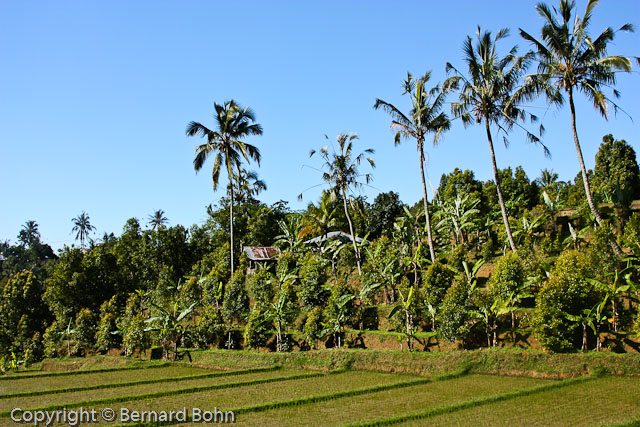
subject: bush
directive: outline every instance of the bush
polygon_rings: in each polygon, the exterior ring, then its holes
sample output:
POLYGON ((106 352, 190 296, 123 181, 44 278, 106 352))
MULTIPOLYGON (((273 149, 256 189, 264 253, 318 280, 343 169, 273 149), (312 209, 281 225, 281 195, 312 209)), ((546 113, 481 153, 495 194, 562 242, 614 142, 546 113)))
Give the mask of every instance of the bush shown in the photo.
POLYGON ((469 306, 469 291, 470 289, 465 277, 460 276, 454 283, 447 292, 444 298, 437 318, 439 319, 439 331, 444 338, 451 342, 458 340, 464 341, 470 335, 470 328, 469 321, 471 317, 469 306))
POLYGON ((316 307, 310 311, 304 324, 303 331, 304 336, 306 341, 310 348, 315 349, 317 340, 322 339, 323 324, 322 326, 323 318, 323 311, 321 307, 316 307))
POLYGON ((275 293, 271 281, 273 277, 271 273, 265 268, 261 266, 258 271, 249 278, 247 282, 249 294, 253 300, 255 305, 265 307, 270 304, 273 299, 275 293))
POLYGON ((504 299, 508 298, 510 294, 517 291, 525 282, 525 277, 523 265, 517 253, 513 252, 509 252, 499 259, 496 265, 494 272, 489 280, 488 285, 489 292, 492 297, 504 299))
POLYGON ((118 315, 116 303, 116 297, 114 296, 109 301, 105 301, 101 306, 100 310, 101 314, 96 335, 96 346, 98 350, 105 352, 113 348, 117 348, 120 346, 122 337, 120 335, 112 333, 118 330, 116 323, 118 315))
POLYGON ((573 315, 580 315, 582 310, 591 308, 602 299, 602 292, 589 283, 586 279, 592 276, 593 270, 588 257, 576 251, 567 251, 560 255, 551 271, 550 278, 543 286, 536 298, 536 306, 534 316, 534 332, 538 340, 545 349, 555 352, 567 352, 579 348, 580 340, 579 325, 566 319, 566 314, 573 315))
POLYGON ((203 311, 198 318, 196 326, 192 335, 192 339, 195 345, 200 348, 205 348, 209 346, 214 346, 220 343, 224 336, 226 329, 223 318, 218 310, 211 306, 207 306, 203 311))
POLYGON ((302 265, 300 269, 300 288, 298 296, 302 306, 308 311, 313 310, 313 308, 323 306, 327 301, 329 294, 323 287, 327 279, 325 261, 319 256, 312 252, 308 252, 302 260, 302 265))
POLYGON ((132 356, 136 349, 144 350, 145 338, 144 332, 146 325, 144 318, 141 314, 136 314, 129 320, 123 339, 123 348, 125 356, 132 356))
POLYGON ((96 327, 94 314, 89 309, 83 308, 77 313, 75 320, 75 327, 72 336, 74 342, 73 353, 87 355, 89 349, 93 348, 95 341, 95 337, 96 327))
POLYGON ((231 281, 226 287, 222 312, 223 317, 230 323, 237 322, 243 322, 246 317, 249 313, 249 299, 243 282, 245 275, 241 270, 237 270, 234 275, 231 281))
POLYGON ((438 261, 436 261, 428 267, 423 277, 425 294, 425 299, 435 307, 440 305, 448 289, 451 287, 455 273, 445 265, 438 261))
POLYGON ((44 356, 48 358, 53 358, 57 357, 61 355, 60 349, 62 345, 63 335, 61 328, 59 328, 58 324, 55 320, 45 331, 43 336, 44 352, 44 356))
POLYGON ((267 313, 258 307, 251 312, 247 322, 244 333, 244 344, 245 348, 255 348, 264 347, 272 334, 270 318, 269 320, 267 313))

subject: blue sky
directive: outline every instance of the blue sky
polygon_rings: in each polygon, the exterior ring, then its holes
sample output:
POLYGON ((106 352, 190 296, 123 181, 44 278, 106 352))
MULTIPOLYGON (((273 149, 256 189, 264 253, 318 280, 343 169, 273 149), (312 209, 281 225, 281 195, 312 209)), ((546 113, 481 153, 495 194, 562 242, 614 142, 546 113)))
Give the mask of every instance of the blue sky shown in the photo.
MULTIPOLYGON (((73 243, 71 219, 86 210, 100 237, 105 231, 119 234, 127 218, 138 217, 145 223, 155 209, 164 209, 171 225, 201 223, 206 219, 205 205, 217 202, 222 193, 211 191, 211 162, 196 176, 192 164, 195 145, 201 141, 184 136, 186 124, 193 119, 213 127, 213 103, 231 99, 253 108, 265 135, 246 140, 262 149, 262 166, 251 165, 267 183, 269 189, 259 197, 268 204, 284 199, 296 210, 317 199, 321 189, 306 191, 302 203, 295 200, 298 193, 320 182, 319 173, 302 165, 318 166, 318 159, 308 159, 309 150, 325 145, 324 134, 333 138, 342 131, 359 133, 356 149, 375 148, 374 188, 363 191, 371 202, 379 191, 397 191, 405 202, 412 204, 421 198, 418 161, 412 141, 395 148, 387 114, 371 109, 376 97, 408 110, 400 85, 408 70, 417 76, 432 68, 434 84, 446 78, 444 67, 447 60, 462 69, 462 43, 466 35, 474 33, 477 25, 493 31, 510 26, 512 36, 501 44, 505 50, 517 43, 522 53, 530 46, 518 36, 518 27, 538 35, 541 22, 534 9, 536 1, 268 1, 0 1, 0 214, 0 240, 15 240, 22 224, 28 220, 37 220, 44 241, 56 248, 73 243)), ((498 167, 522 165, 532 180, 544 168, 554 169, 564 181, 574 178, 579 168, 571 134, 568 109, 552 111, 537 103, 532 110, 542 117, 547 131, 544 140, 551 150, 552 160, 546 159, 540 149, 525 143, 523 133, 513 132, 509 149, 496 145, 498 167)), ((640 75, 620 75, 621 104, 634 120, 620 114, 606 123, 582 97, 577 105, 578 129, 588 167, 593 167, 595 153, 603 135, 611 133, 640 150, 640 75)), ((465 129, 457 122, 438 147, 429 147, 428 177, 436 188, 441 175, 457 167, 474 170, 480 180, 492 178, 488 145, 481 127, 465 129)), ((640 26, 640 3, 636 0, 603 1, 597 8, 592 24, 592 34, 630 22, 640 26)), ((610 54, 640 55, 640 33, 619 33, 610 54)), ((578 9, 581 14, 587 1, 579 0, 578 9)))

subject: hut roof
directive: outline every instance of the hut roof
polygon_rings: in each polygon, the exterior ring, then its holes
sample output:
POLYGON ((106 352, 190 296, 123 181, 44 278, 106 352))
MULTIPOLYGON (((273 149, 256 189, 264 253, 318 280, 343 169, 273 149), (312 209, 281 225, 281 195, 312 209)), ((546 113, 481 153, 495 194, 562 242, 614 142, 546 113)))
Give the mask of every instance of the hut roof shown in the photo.
POLYGON ((249 260, 254 261, 265 261, 272 260, 278 258, 281 252, 279 248, 275 247, 260 247, 244 246, 243 249, 249 260))

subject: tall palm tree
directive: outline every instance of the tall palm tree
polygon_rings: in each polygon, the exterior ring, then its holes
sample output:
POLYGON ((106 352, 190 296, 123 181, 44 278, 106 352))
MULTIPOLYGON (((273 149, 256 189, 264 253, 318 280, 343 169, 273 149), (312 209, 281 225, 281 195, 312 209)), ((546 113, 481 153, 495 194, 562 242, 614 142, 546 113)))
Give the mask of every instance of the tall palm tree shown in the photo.
POLYGON ((409 72, 407 78, 403 83, 404 94, 409 94, 412 106, 408 116, 404 114, 395 106, 377 98, 373 109, 384 109, 392 118, 391 129, 396 130, 395 145, 401 144, 402 139, 411 138, 416 139, 419 156, 426 224, 431 261, 435 261, 435 255, 433 244, 424 167, 425 160, 424 143, 427 134, 433 133, 433 144, 436 145, 442 133, 450 129, 450 122, 447 115, 440 111, 446 99, 447 90, 443 90, 439 84, 427 91, 424 85, 430 80, 431 70, 423 76, 415 80, 409 72))
POLYGON ((71 220, 74 225, 72 229, 72 233, 76 231, 76 235, 75 239, 78 240, 79 239, 81 243, 81 248, 85 249, 84 248, 85 239, 87 238, 89 234, 95 230, 95 228, 90 222, 89 215, 83 211, 82 214, 71 220))
MULTIPOLYGON (((353 149, 353 141, 359 137, 355 134, 342 133, 338 135, 336 139, 340 151, 329 153, 328 145, 320 148, 319 154, 324 162, 322 166, 323 171, 322 178, 330 187, 330 193, 333 200, 337 199, 339 194, 342 197, 345 214, 348 221, 350 233, 355 252, 358 271, 359 275, 362 276, 360 251, 356 242, 355 237, 352 220, 348 208, 347 202, 348 194, 353 189, 359 189, 365 184, 369 184, 373 179, 370 173, 360 175, 358 169, 359 166, 365 158, 371 167, 375 169, 375 163, 372 157, 364 157, 367 155, 371 155, 376 152, 372 149, 366 149, 361 153, 354 156, 353 149), (363 175, 365 183, 359 181, 363 175)), ((317 153, 317 150, 311 150, 310 157, 317 153)), ((297 198, 302 199, 302 193, 297 198)))
MULTIPOLYGON (((612 88, 614 97, 619 97, 619 92, 613 88, 616 82, 616 72, 632 72, 631 58, 621 56, 606 56, 609 43, 613 41, 616 33, 611 27, 606 28, 595 40, 590 37, 589 28, 593 11, 599 0, 589 0, 584 15, 572 17, 575 4, 574 0, 561 0, 558 9, 552 8, 545 4, 538 4, 535 8, 544 21, 541 32, 541 40, 537 39, 520 28, 521 37, 533 44, 537 52, 538 67, 537 74, 529 76, 530 86, 535 93, 544 92, 549 102, 561 106, 564 102, 563 91, 568 98, 571 115, 571 123, 574 142, 578 155, 585 192, 590 209, 598 225, 602 224, 602 218, 593 201, 586 169, 576 127, 576 115, 574 101, 574 92, 581 92, 593 102, 594 107, 604 118, 608 119, 608 105, 612 104, 616 112, 619 108, 604 92, 604 88, 612 88)), ((633 31, 632 24, 625 24, 617 31, 633 31)))
MULTIPOLYGON (((478 27, 476 45, 468 35, 463 45, 464 59, 468 68, 467 77, 448 62, 446 66, 447 72, 455 74, 445 82, 445 86, 449 85, 454 89, 460 88, 458 101, 451 104, 451 110, 455 117, 460 117, 466 127, 474 123, 484 123, 490 150, 495 182, 504 225, 511 249, 515 251, 516 247, 510 227, 497 167, 491 128, 493 126, 497 127, 498 133, 503 132, 505 145, 509 144, 505 137, 514 125, 524 129, 530 142, 539 143, 540 139, 525 129, 518 122, 529 118, 532 122, 538 119, 518 106, 518 102, 526 95, 519 90, 521 79, 532 59, 533 53, 529 52, 521 57, 517 56, 517 50, 514 46, 505 57, 499 57, 496 51, 498 41, 507 37, 509 32, 506 28, 499 31, 493 40, 489 31, 484 32, 478 27)), ((543 146, 547 156, 549 151, 543 146)))
POLYGON ((18 235, 18 240, 29 247, 31 247, 34 243, 38 242, 40 238, 40 234, 38 229, 38 225, 35 220, 26 221, 18 235))
POLYGON ((158 228, 164 225, 168 222, 168 218, 163 214, 165 214, 164 210, 160 209, 155 211, 153 215, 149 215, 149 219, 148 224, 153 228, 151 229, 155 231, 158 228))
MULTIPOLYGON (((212 130, 197 122, 190 122, 186 127, 186 136, 199 136, 206 139, 205 143, 197 146, 195 150, 196 156, 193 162, 195 171, 200 172, 206 160, 212 153, 216 153, 212 173, 212 183, 214 192, 217 190, 221 167, 226 168, 229 181, 233 182, 234 173, 240 174, 242 156, 246 161, 255 160, 259 165, 261 157, 259 149, 253 145, 240 140, 246 136, 262 134, 262 126, 256 123, 253 111, 247 107, 243 108, 234 101, 230 100, 221 105, 214 103, 215 112, 214 117, 218 129, 212 130)), ((230 192, 230 231, 231 275, 234 271, 233 206, 234 202, 233 185, 230 192)))

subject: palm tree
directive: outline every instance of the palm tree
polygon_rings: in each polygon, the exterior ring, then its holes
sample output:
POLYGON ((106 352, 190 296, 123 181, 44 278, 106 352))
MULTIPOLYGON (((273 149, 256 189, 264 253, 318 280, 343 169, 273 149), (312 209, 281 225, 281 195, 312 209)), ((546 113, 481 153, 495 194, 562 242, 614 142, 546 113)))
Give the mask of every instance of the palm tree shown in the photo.
POLYGON ((450 122, 447 116, 440 111, 445 101, 447 90, 444 90, 438 85, 428 91, 424 88, 431 76, 431 70, 423 76, 415 80, 409 72, 404 84, 404 94, 409 94, 412 106, 408 117, 393 105, 377 98, 373 108, 377 110, 381 108, 389 114, 392 118, 391 128, 396 130, 395 145, 401 144, 402 139, 411 138, 416 139, 419 156, 426 224, 431 261, 435 261, 435 254, 433 243, 428 204, 424 165, 425 161, 424 146, 426 134, 433 133, 433 144, 436 145, 442 133, 450 129, 450 122))
MULTIPOLYGON (((214 103, 215 112, 214 116, 217 126, 217 130, 212 130, 197 122, 190 122, 186 127, 186 136, 199 136, 206 139, 205 143, 197 146, 195 150, 196 156, 193 162, 195 171, 199 173, 210 154, 216 152, 212 173, 212 183, 214 192, 217 190, 221 167, 226 167, 229 181, 233 182, 234 173, 240 174, 241 168, 241 155, 245 160, 254 159, 259 165, 261 158, 259 148, 240 140, 246 136, 262 134, 262 126, 256 123, 253 111, 247 107, 243 108, 234 101, 230 100, 221 105, 214 103)), ((231 276, 234 272, 233 215, 234 194, 232 185, 230 193, 230 230, 231 276)))
MULTIPOLYGON (((521 93, 518 86, 533 55, 531 51, 521 57, 516 56, 517 50, 514 46, 505 57, 499 57, 496 51, 498 41, 507 37, 509 32, 506 28, 499 31, 493 40, 489 31, 482 32, 478 26, 477 35, 477 43, 475 47, 469 35, 463 45, 464 59, 468 67, 468 76, 466 76, 449 63, 446 64, 447 72, 455 74, 445 82, 445 88, 449 85, 456 90, 461 85, 458 101, 451 104, 451 110, 455 117, 460 117, 465 126, 475 123, 484 123, 490 150, 498 198, 507 235, 511 249, 515 251, 516 247, 509 224, 508 217, 498 173, 491 130, 491 126, 497 126, 498 133, 503 132, 505 145, 509 144, 505 135, 516 125, 524 129, 530 142, 539 143, 539 139, 516 122, 528 118, 532 121, 537 121, 536 117, 519 108, 517 104, 525 95, 521 93)), ((543 146, 547 156, 549 151, 543 146)))
MULTIPOLYGON (((353 141, 359 137, 355 134, 351 134, 343 133, 338 135, 336 139, 340 150, 329 153, 328 146, 320 148, 319 153, 324 162, 322 166, 325 170, 322 174, 322 178, 330 187, 331 198, 334 200, 341 196, 346 217, 348 221, 351 237, 356 257, 358 272, 362 276, 360 251, 356 242, 353 225, 347 204, 347 193, 354 188, 358 189, 362 187, 363 183, 359 181, 361 176, 358 171, 358 167, 366 155, 372 155, 375 151, 370 148, 359 154, 354 156, 352 152, 353 148, 353 141)), ((372 175, 368 173, 364 175, 365 183, 368 184, 372 181, 372 175)), ((375 168, 375 164, 372 157, 365 157, 371 168, 375 168)), ((317 151, 312 149, 309 156, 312 157, 317 151)), ((297 197, 302 200, 302 193, 297 197)))
POLYGON ((325 192, 323 192, 318 206, 312 203, 308 207, 306 212, 302 219, 305 234, 310 234, 318 236, 324 236, 328 234, 331 229, 336 227, 338 222, 336 217, 338 209, 337 204, 334 208, 330 195, 325 192))
POLYGON ((34 220, 26 221, 18 235, 18 240, 29 247, 38 242, 40 238, 40 234, 38 228, 38 224, 34 220))
POLYGON ((148 224, 151 226, 154 231, 168 222, 168 218, 163 214, 165 214, 164 210, 160 209, 155 211, 153 215, 149 215, 149 220, 148 224))
MULTIPOLYGON (((602 224, 602 218, 593 201, 586 169, 576 127, 576 115, 574 101, 574 91, 580 91, 593 102, 594 107, 604 118, 608 120, 608 106, 611 102, 616 112, 619 107, 604 94, 603 89, 613 87, 616 81, 616 72, 631 72, 632 66, 630 58, 621 56, 606 56, 609 42, 613 42, 616 32, 610 27, 606 28, 594 41, 589 34, 589 26, 594 8, 598 4, 598 0, 589 0, 583 17, 572 18, 575 2, 571 0, 561 0, 558 9, 552 8, 545 4, 537 4, 536 9, 545 22, 542 27, 540 41, 520 28, 520 34, 526 40, 532 43, 537 51, 538 73, 529 77, 530 87, 534 93, 544 92, 549 102, 561 106, 564 102, 563 90, 568 98, 571 115, 571 124, 574 141, 578 155, 585 192, 590 209, 598 225, 602 224), (557 15, 562 20, 558 23, 557 15)), ((617 31, 633 31, 632 24, 625 24, 617 31)), ((614 97, 619 97, 619 92, 613 88, 614 97)))
POLYGON ((75 239, 81 241, 81 248, 85 249, 84 248, 84 244, 85 240, 89 234, 95 230, 95 227, 90 224, 89 215, 83 211, 82 214, 71 220, 74 225, 72 229, 72 233, 76 231, 76 235, 75 239))
MULTIPOLYGON (((233 180, 235 187, 235 197, 236 201, 241 202, 246 201, 255 197, 261 192, 266 190, 267 186, 264 180, 259 179, 257 171, 247 171, 243 169, 240 169, 239 173, 234 173, 233 180)), ((228 194, 231 194, 231 182, 227 186, 227 190, 228 194)))

